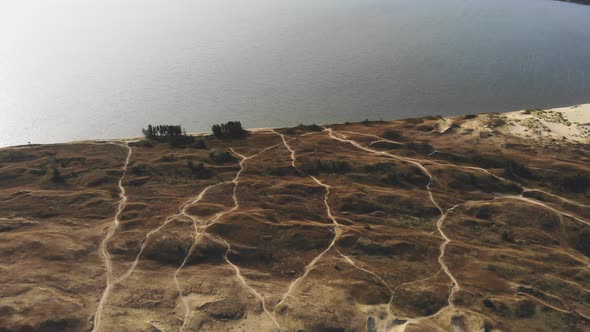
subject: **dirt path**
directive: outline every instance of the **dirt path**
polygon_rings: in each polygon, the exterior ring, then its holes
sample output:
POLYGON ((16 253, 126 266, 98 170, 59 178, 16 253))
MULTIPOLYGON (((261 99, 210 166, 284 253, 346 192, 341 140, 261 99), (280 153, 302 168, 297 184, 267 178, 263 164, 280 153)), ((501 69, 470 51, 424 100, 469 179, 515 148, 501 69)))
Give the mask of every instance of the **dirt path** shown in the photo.
MULTIPOLYGON (((406 327, 413 323, 437 316, 447 308, 454 309, 453 300, 455 293, 461 289, 457 280, 449 269, 445 261, 445 253, 447 245, 452 241, 443 230, 444 222, 449 212, 455 209, 458 205, 452 207, 446 211, 443 211, 434 198, 430 187, 433 179, 431 174, 422 163, 427 163, 442 164, 435 160, 427 160, 405 157, 378 150, 371 149, 370 146, 375 143, 382 142, 399 143, 397 142, 388 140, 376 135, 366 134, 354 132, 345 132, 351 134, 374 137, 378 141, 373 141, 368 146, 364 146, 353 140, 346 138, 346 136, 340 137, 337 132, 330 128, 324 128, 329 134, 332 139, 351 144, 360 149, 375 155, 390 157, 394 159, 411 163, 418 167, 430 179, 427 188, 431 202, 437 207, 441 214, 440 218, 437 221, 437 230, 441 236, 445 239, 440 248, 440 254, 438 259, 441 267, 453 282, 450 294, 448 300, 449 305, 433 315, 409 320, 399 330, 404 331, 406 327)), ((574 215, 554 208, 544 203, 531 198, 524 197, 523 194, 527 192, 540 192, 559 199, 568 203, 583 207, 588 206, 555 194, 551 194, 538 189, 526 188, 515 182, 496 175, 485 169, 480 167, 448 164, 449 167, 456 167, 473 170, 484 173, 506 183, 513 183, 522 189, 520 196, 498 195, 500 197, 518 199, 533 204, 541 206, 558 214, 569 217, 586 225, 590 225, 588 222, 574 215)), ((470 203, 468 201, 461 204, 470 203)))
POLYGON ((313 176, 301 171, 296 165, 296 152, 289 144, 284 135, 274 131, 275 134, 280 136, 285 147, 290 152, 291 158, 291 166, 298 172, 307 176, 312 179, 315 183, 324 188, 325 192, 323 202, 325 206, 327 216, 329 217, 333 224, 332 232, 334 233, 333 239, 325 250, 324 250, 307 264, 304 269, 304 273, 289 284, 286 292, 282 295, 280 300, 274 308, 273 312, 275 312, 280 305, 286 301, 286 300, 301 282, 305 279, 315 266, 326 253, 332 249, 342 233, 342 226, 337 221, 333 215, 332 210, 328 202, 330 195, 330 191, 331 187, 313 176))
POLYGON ((199 219, 191 215, 186 212, 189 207, 194 205, 200 202, 208 191, 213 188, 222 184, 222 182, 206 187, 197 197, 194 201, 189 204, 185 205, 183 209, 181 210, 181 214, 185 215, 191 218, 193 222, 194 231, 193 238, 194 236, 193 242, 190 248, 179 267, 175 272, 173 276, 174 283, 175 283, 179 298, 181 299, 183 306, 184 313, 183 314, 183 322, 181 326, 180 331, 184 330, 190 312, 188 304, 186 300, 182 295, 182 290, 180 284, 178 280, 178 275, 189 259, 197 245, 201 232, 199 232, 199 227, 198 223, 199 219))
POLYGON ((123 179, 126 175, 128 166, 132 155, 132 148, 127 144, 123 144, 127 149, 127 155, 122 170, 122 174, 118 182, 119 194, 120 200, 112 223, 109 227, 106 235, 100 245, 99 251, 104 260, 107 272, 106 285, 94 315, 94 322, 93 331, 100 331, 101 316, 103 308, 109 293, 113 285, 112 278, 112 263, 110 255, 108 251, 107 245, 110 240, 119 226, 120 222, 119 218, 123 211, 128 199, 123 184, 123 179))
POLYGON ((276 319, 275 314, 269 310, 266 304, 264 297, 253 288, 251 287, 243 276, 239 267, 236 265, 228 258, 228 254, 231 250, 231 245, 225 240, 219 237, 208 234, 207 235, 220 241, 226 245, 227 249, 225 253, 224 258, 227 264, 231 266, 234 270, 238 279, 246 289, 248 289, 253 295, 257 297, 262 304, 263 309, 266 314, 270 317, 274 324, 280 331, 281 327, 276 319))
POLYGON ((562 215, 568 217, 588 226, 590 226, 590 222, 584 220, 578 217, 571 214, 554 208, 540 201, 532 199, 533 198, 524 197, 522 193, 521 195, 515 196, 517 195, 501 195, 501 197, 512 199, 520 200, 526 202, 539 206, 540 206, 553 212, 559 215, 562 215))
POLYGON ((433 177, 426 167, 418 161, 414 159, 392 154, 387 152, 376 150, 366 147, 355 141, 345 138, 339 137, 333 129, 329 128, 325 128, 331 138, 341 142, 351 144, 357 148, 375 155, 387 157, 412 164, 421 170, 429 179, 429 181, 426 187, 430 200, 433 204, 440 212, 440 216, 436 223, 437 230, 441 236, 445 239, 440 247, 440 254, 438 258, 441 267, 452 281, 451 292, 448 299, 449 306, 453 307, 452 299, 455 292, 459 290, 460 286, 456 278, 455 278, 445 262, 445 250, 447 246, 451 241, 441 228, 448 213, 453 210, 456 206, 451 208, 445 212, 440 206, 435 199, 431 189, 431 185, 433 181, 433 177))
POLYGON ((538 189, 530 188, 524 188, 524 193, 529 192, 538 192, 558 199, 564 202, 584 208, 590 208, 590 205, 583 204, 573 200, 554 194, 538 189))
POLYGON ((275 307, 275 311, 291 294, 296 288, 298 284, 302 282, 308 275, 313 269, 320 259, 329 251, 333 248, 336 242, 340 237, 342 233, 342 227, 338 223, 332 214, 328 201, 330 194, 330 186, 322 182, 313 176, 309 176, 318 184, 325 188, 326 191, 324 197, 324 204, 326 208, 326 212, 328 216, 332 221, 334 225, 333 230, 334 235, 332 240, 328 247, 313 259, 309 264, 305 266, 303 274, 290 283, 287 290, 283 295, 280 300, 275 307))
MULTIPOLYGON (((100 332, 100 322, 101 316, 104 306, 113 287, 130 277, 135 270, 145 249, 149 243, 152 236, 157 233, 175 219, 181 217, 186 217, 190 219, 196 224, 196 217, 187 214, 187 209, 201 200, 208 190, 221 183, 216 183, 203 189, 197 196, 193 197, 181 204, 178 213, 168 216, 161 225, 147 233, 145 238, 142 243, 139 251, 129 269, 120 277, 113 281, 112 278, 112 267, 109 253, 106 247, 108 240, 104 241, 104 252, 108 258, 108 269, 110 272, 110 278, 107 278, 107 286, 104 291, 95 314, 93 332, 100 332)), ((264 149, 255 155, 251 156, 247 158, 231 150, 242 158, 243 158, 239 165, 242 166, 244 161, 252 158, 270 149, 280 145, 281 144, 277 144, 264 149)), ((125 195, 123 205, 121 203, 114 222, 118 227, 119 223, 118 217, 122 212, 127 201, 127 197, 125 195)), ((243 166, 236 176, 233 181, 235 185, 233 195, 234 202, 237 202, 236 193, 236 188, 239 176, 243 170, 243 166)), ((215 222, 224 215, 232 212, 239 207, 235 206, 231 210, 217 215, 214 219, 215 222)), ((120 189, 124 195, 124 191, 121 178, 120 183, 120 189)), ((114 227, 108 238, 110 239, 114 233, 114 227)), ((129 153, 125 168, 125 172, 130 157, 129 153)), ((130 152, 131 147, 128 147, 130 152)))
MULTIPOLYGON (((244 171, 246 161, 250 160, 269 150, 281 145, 282 144, 276 144, 263 149, 257 153, 248 157, 241 154, 231 148, 232 153, 240 157, 240 169, 236 174, 232 181, 233 185, 232 199, 234 204, 231 208, 217 213, 211 219, 207 220, 203 227, 199 227, 197 224, 198 219, 186 213, 187 206, 182 211, 182 213, 192 219, 195 228, 194 235, 194 242, 179 268, 174 272, 174 280, 178 294, 183 303, 184 314, 180 331, 183 331, 187 324, 190 313, 190 309, 187 302, 182 298, 182 288, 177 278, 179 273, 186 264, 188 259, 198 245, 198 240, 200 236, 207 236, 223 243, 227 248, 224 257, 225 262, 235 271, 236 277, 244 287, 254 295, 262 303, 262 307, 273 323, 280 331, 280 326, 273 313, 271 313, 267 306, 263 296, 250 286, 244 277, 239 267, 232 262, 227 255, 231 250, 231 245, 226 240, 208 233, 206 233, 207 229, 216 223, 223 217, 232 213, 240 208, 240 203, 238 197, 238 189, 240 177, 244 171)), ((220 185, 218 184, 207 187, 190 206, 196 204, 201 200, 208 190, 215 186, 220 185)))

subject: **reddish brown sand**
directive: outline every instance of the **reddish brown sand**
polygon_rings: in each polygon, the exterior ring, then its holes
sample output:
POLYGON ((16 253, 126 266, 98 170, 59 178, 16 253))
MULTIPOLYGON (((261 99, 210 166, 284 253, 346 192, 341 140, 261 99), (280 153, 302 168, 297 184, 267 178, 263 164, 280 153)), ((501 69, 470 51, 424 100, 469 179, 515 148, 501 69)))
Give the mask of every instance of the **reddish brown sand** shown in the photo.
POLYGON ((326 126, 321 132, 312 128, 259 130, 240 140, 206 139, 207 149, 172 148, 165 143, 149 147, 133 142, 92 142, 1 149, 0 159, 0 331, 590 331, 590 145, 562 141, 544 142, 509 135, 498 115, 478 115, 479 131, 472 130, 473 117, 427 118, 326 126), (215 164, 208 156, 213 151, 229 152, 235 160, 215 164), (204 165, 206 171, 192 171, 188 163, 204 165))

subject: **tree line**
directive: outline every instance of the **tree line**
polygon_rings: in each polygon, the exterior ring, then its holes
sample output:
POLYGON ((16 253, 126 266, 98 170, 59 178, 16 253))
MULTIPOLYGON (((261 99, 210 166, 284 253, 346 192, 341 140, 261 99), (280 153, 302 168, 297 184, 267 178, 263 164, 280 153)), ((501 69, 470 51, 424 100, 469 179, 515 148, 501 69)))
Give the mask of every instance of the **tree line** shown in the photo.
POLYGON ((147 128, 142 129, 144 136, 149 139, 174 137, 186 136, 186 132, 182 128, 180 125, 160 125, 152 126, 150 123, 147 128))
POLYGON ((230 121, 226 123, 216 124, 212 126, 212 131, 214 135, 219 138, 239 138, 244 136, 248 133, 245 129, 244 130, 240 121, 230 121))
MULTIPOLYGON (((206 149, 207 147, 203 139, 196 140, 194 136, 188 135, 184 129, 179 125, 153 125, 149 124, 146 128, 142 128, 142 133, 147 140, 136 144, 145 147, 151 147, 154 141, 161 142, 167 142, 174 147, 189 147, 199 149, 206 149)), ((226 123, 216 124, 212 126, 213 135, 218 138, 225 139, 232 139, 241 138, 247 135, 248 131, 243 128, 240 121, 230 121, 226 123)))

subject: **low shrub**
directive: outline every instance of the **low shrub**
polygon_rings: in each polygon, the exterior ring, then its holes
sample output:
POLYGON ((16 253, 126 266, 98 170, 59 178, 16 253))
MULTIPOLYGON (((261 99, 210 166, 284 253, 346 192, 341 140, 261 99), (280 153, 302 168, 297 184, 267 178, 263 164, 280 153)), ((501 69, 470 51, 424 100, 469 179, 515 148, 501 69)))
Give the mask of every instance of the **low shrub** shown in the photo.
POLYGON ((405 137, 399 132, 395 130, 391 129, 390 129, 383 132, 382 137, 392 140, 401 141, 405 140, 405 137))
POLYGON ((237 160, 235 156, 229 152, 228 151, 224 151, 214 150, 216 151, 212 151, 209 155, 209 158, 216 163, 220 163, 221 164, 225 163, 234 162, 237 160))
POLYGON ((197 140, 193 143, 188 146, 189 148, 196 149, 207 149, 207 147, 206 142, 202 139, 198 139, 200 140, 197 140))
POLYGON ((187 160, 187 167, 191 176, 192 177, 200 179, 206 179, 211 177, 212 176, 212 172, 208 169, 206 167, 203 163, 194 164, 190 159, 188 162, 187 160))
POLYGON ((163 162, 171 162, 176 161, 176 157, 172 154, 168 154, 170 155, 166 155, 160 158, 158 161, 163 162))
POLYGON ((132 147, 136 147, 149 148, 154 147, 154 143, 151 141, 146 139, 135 142, 132 142, 128 144, 132 147))
POLYGON ((312 175, 316 175, 322 173, 347 173, 351 171, 351 167, 349 163, 345 161, 335 160, 327 161, 323 161, 319 159, 313 160, 304 160, 300 166, 299 166, 304 172, 312 175))
POLYGON ((315 132, 323 131, 323 128, 320 126, 316 124, 307 125, 301 124, 293 128, 298 130, 305 131, 317 131, 315 132))

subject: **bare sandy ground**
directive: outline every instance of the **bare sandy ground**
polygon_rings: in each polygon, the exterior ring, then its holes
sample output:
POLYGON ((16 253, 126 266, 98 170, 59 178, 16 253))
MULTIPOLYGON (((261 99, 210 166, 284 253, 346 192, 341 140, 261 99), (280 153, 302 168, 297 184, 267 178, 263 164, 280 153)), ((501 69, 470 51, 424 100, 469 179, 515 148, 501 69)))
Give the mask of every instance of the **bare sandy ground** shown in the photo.
POLYGON ((570 107, 557 108, 544 110, 525 110, 510 112, 505 114, 509 132, 513 135, 524 138, 536 139, 565 140, 573 142, 584 143, 590 142, 590 104, 583 104, 570 107))

